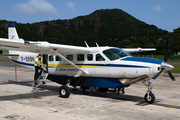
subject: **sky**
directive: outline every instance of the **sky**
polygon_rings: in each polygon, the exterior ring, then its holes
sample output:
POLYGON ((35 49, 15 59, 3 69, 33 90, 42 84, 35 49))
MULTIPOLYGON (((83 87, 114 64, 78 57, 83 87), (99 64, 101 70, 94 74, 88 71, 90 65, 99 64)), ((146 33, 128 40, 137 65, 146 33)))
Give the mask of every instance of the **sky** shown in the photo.
POLYGON ((88 15, 96 10, 103 9, 112 9, 116 8, 121 9, 139 20, 144 22, 148 24, 154 25, 161 29, 171 32, 176 29, 180 27, 180 0, 2 0, 0 6, 0 20, 17 21, 15 22, 22 23, 32 23, 50 20, 54 20, 61 19, 61 20, 68 19, 72 19, 78 16, 81 16, 88 15))

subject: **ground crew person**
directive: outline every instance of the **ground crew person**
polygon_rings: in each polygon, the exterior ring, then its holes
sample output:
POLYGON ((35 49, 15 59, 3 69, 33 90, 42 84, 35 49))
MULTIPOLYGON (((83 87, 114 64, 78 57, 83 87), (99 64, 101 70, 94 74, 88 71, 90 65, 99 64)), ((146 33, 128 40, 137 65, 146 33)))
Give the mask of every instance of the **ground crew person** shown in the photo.
POLYGON ((38 83, 37 82, 38 77, 42 74, 43 67, 42 69, 43 65, 41 59, 42 55, 40 53, 35 59, 35 65, 34 63, 35 68, 34 81, 34 83, 38 83), (37 71, 41 70, 40 71, 40 72, 37 71), (42 66, 42 67, 41 68, 41 66, 42 66))

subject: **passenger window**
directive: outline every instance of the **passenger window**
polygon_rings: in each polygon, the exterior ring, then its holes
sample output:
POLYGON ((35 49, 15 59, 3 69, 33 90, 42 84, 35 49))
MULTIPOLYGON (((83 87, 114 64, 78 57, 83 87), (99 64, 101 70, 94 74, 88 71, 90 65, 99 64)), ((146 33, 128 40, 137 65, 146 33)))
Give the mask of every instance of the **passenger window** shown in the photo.
POLYGON ((91 54, 87 54, 87 59, 88 61, 92 61, 93 59, 93 55, 91 54))
POLYGON ((55 60, 56 58, 56 61, 61 61, 61 58, 58 56, 56 56, 55 60))
POLYGON ((82 54, 78 54, 77 56, 77 60, 80 61, 84 61, 84 55, 82 54))
POLYGON ((105 61, 105 60, 100 54, 96 54, 96 61, 105 61))
POLYGON ((48 58, 49 61, 54 61, 54 56, 52 55, 51 54, 48 58))
POLYGON ((66 55, 66 58, 71 61, 73 61, 73 55, 66 55))

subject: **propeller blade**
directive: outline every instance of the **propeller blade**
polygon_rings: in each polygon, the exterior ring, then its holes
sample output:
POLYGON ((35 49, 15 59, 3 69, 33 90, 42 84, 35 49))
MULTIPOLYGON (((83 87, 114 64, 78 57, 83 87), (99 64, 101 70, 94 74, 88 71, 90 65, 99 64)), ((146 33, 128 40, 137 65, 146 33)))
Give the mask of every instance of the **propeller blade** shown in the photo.
POLYGON ((175 79, 173 75, 172 75, 170 71, 167 71, 168 74, 172 81, 175 81, 175 79))
MULTIPOLYGON (((167 62, 168 56, 169 44, 169 40, 170 39, 166 38, 165 50, 164 55, 164 62, 167 62)), ((167 71, 168 74, 172 81, 175 81, 175 79, 173 75, 172 75, 170 71, 167 71)), ((155 77, 155 76, 154 75, 154 77, 155 77)))
POLYGON ((161 71, 159 71, 155 76, 154 75, 150 81, 151 82, 155 81, 158 76, 166 69, 162 68, 161 71))
POLYGON ((165 47, 164 58, 164 62, 167 62, 168 56, 169 43, 169 39, 167 37, 165 47))

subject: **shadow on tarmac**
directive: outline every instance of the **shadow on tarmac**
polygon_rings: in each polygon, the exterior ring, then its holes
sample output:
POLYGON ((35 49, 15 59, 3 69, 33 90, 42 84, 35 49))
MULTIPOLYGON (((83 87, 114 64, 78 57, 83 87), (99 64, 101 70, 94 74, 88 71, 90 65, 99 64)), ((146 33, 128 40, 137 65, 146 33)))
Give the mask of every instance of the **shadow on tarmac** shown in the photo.
MULTIPOLYGON (((30 93, 16 95, 0 96, 0 101, 7 100, 26 99, 31 98, 41 99, 41 97, 46 96, 51 96, 58 95, 59 88, 60 86, 49 85, 45 84, 47 85, 42 85, 38 88, 34 92, 30 93), (45 91, 45 90, 49 90, 50 91, 45 91), (57 92, 54 92, 55 91, 57 92)), ((69 88, 71 89, 71 94, 75 94, 89 96, 105 98, 110 98, 114 100, 132 101, 135 102, 142 101, 143 99, 143 97, 141 97, 130 95, 122 94, 118 95, 117 92, 113 92, 112 90, 104 93, 105 92, 99 92, 98 90, 95 92, 83 92, 83 90, 79 88, 76 89, 78 90, 73 90, 73 88, 69 88)), ((25 81, 20 82, 16 82, 13 80, 8 80, 8 82, 1 84, 14 84, 19 85, 28 86, 30 87, 33 82, 32 81, 28 81, 24 82, 25 81)))
MULTIPOLYGON (((69 88, 71 89, 71 94, 76 94, 86 96, 98 97, 105 98, 109 98, 115 100, 130 101, 138 103, 135 105, 145 106, 149 105, 153 105, 165 107, 172 108, 180 109, 180 106, 169 105, 167 104, 163 104, 159 103, 162 101, 156 101, 152 104, 149 104, 145 102, 143 97, 135 96, 131 95, 123 94, 118 95, 117 92, 113 92, 111 89, 110 91, 103 93, 105 92, 98 92, 100 91, 92 92, 83 92, 83 90, 79 88, 76 89, 78 90, 73 90, 73 88, 69 88)), ((47 96, 51 96, 58 95, 59 87, 60 86, 49 85, 45 84, 47 85, 41 85, 38 89, 33 92, 29 93, 21 94, 14 95, 0 96, 0 101, 11 100, 26 99, 33 98, 38 99, 42 99, 42 97, 47 96)), ((20 82, 16 82, 13 80, 8 80, 8 82, 2 84, 14 84, 26 86, 30 87, 32 83, 32 81, 20 82)), ((67 99, 65 98, 61 98, 62 99, 67 99)), ((60 95, 59 97, 60 99, 60 95)))

